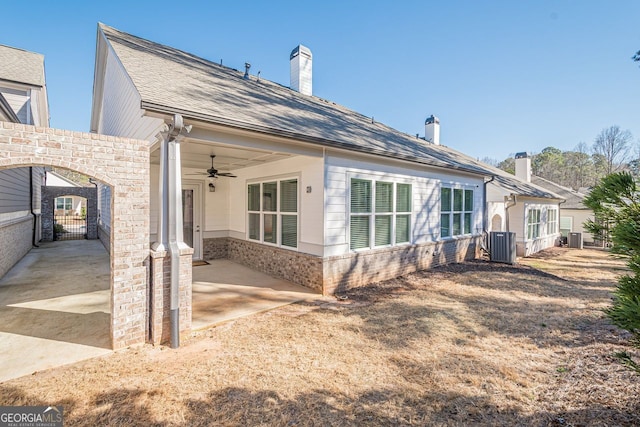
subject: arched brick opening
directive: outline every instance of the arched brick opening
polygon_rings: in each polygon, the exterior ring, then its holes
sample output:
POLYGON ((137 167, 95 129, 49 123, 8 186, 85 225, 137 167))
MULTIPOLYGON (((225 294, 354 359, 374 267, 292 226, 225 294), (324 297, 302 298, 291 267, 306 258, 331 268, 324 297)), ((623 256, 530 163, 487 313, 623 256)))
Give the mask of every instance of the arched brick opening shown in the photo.
POLYGON ((54 240, 54 223, 55 199, 64 196, 77 196, 86 199, 86 238, 90 240, 94 239, 98 239, 97 214, 97 187, 66 187, 42 186, 42 241, 50 241, 54 240))
POLYGON ((0 121, 0 169, 33 166, 56 166, 76 171, 107 184, 111 187, 111 232, 110 237, 111 297, 111 310, 110 331, 112 348, 116 349, 145 342, 148 335, 148 307, 149 207, 149 142, 116 137, 10 123, 0 121))

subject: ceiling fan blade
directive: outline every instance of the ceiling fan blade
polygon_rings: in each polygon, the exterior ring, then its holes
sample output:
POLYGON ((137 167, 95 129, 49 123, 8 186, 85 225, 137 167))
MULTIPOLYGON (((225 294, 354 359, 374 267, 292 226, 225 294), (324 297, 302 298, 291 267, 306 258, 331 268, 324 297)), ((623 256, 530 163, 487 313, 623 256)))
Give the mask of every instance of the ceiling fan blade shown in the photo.
POLYGON ((219 173, 216 175, 220 176, 225 177, 237 178, 237 176, 230 173, 219 173))
POLYGON ((204 176, 208 175, 207 173, 203 172, 197 172, 193 173, 188 173, 184 175, 206 175, 204 176))

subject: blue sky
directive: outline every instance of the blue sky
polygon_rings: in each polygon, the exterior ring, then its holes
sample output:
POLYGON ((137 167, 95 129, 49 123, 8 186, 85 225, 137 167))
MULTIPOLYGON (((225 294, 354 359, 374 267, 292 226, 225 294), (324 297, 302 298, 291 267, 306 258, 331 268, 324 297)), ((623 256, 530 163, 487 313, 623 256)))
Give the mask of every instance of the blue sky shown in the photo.
POLYGON ((252 74, 261 71, 262 78, 289 85, 289 51, 302 42, 313 51, 314 95, 329 99, 407 133, 424 135, 424 119, 432 113, 440 118, 442 143, 478 158, 489 157, 501 160, 517 151, 538 152, 549 145, 568 151, 581 142, 592 143, 599 130, 615 124, 634 133, 634 142, 640 145, 640 67, 629 58, 640 48, 640 2, 635 0, 599 1, 337 1, 308 2, 302 1, 147 1, 66 2, 62 1, 31 1, 27 11, 21 2, 3 2, 0 43, 45 54, 52 127, 85 131, 89 130, 97 21, 135 35, 185 50, 240 70, 250 61, 252 74))

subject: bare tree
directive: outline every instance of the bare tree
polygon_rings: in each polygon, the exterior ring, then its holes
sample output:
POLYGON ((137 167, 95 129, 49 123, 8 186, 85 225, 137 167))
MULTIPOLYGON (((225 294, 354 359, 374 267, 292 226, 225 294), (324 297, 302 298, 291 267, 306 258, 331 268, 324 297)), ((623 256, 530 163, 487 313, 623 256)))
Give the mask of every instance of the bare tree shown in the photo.
POLYGON ((615 125, 604 129, 597 136, 592 147, 594 154, 602 156, 605 161, 605 174, 608 175, 618 170, 626 159, 629 153, 629 145, 632 139, 632 135, 630 131, 626 130, 621 130, 619 126, 615 125))
POLYGON ((479 161, 488 165, 492 166, 497 167, 500 162, 497 159, 489 157, 484 157, 480 159, 479 160, 479 161))

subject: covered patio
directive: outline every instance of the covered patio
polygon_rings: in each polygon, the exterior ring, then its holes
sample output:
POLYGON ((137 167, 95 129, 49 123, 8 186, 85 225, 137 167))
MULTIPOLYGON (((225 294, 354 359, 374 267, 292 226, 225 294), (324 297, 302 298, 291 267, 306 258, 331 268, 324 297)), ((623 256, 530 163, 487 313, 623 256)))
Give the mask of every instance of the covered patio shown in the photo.
POLYGON ((193 266, 193 281, 192 330, 202 329, 210 326, 237 318, 273 309, 284 305, 321 298, 323 297, 309 289, 284 280, 272 277, 239 264, 230 260, 221 259, 210 261, 208 265, 193 266))

